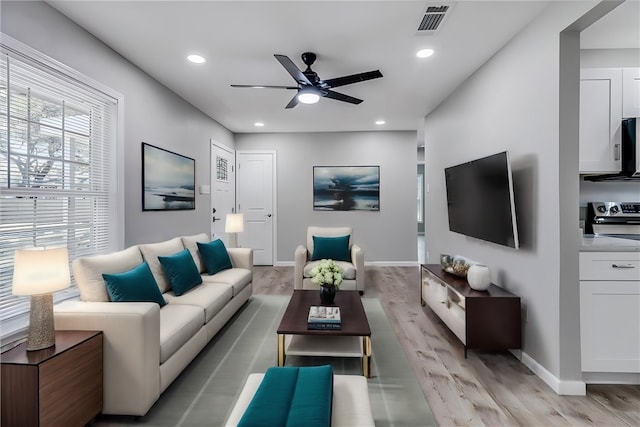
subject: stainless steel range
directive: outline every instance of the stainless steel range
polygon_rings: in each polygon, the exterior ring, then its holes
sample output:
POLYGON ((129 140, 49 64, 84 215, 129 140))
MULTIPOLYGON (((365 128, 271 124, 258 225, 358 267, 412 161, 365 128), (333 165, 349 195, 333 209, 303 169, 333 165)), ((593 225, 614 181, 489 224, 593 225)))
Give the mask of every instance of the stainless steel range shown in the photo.
POLYGON ((585 234, 603 235, 640 240, 640 202, 590 202, 587 206, 587 214, 585 220, 585 234))

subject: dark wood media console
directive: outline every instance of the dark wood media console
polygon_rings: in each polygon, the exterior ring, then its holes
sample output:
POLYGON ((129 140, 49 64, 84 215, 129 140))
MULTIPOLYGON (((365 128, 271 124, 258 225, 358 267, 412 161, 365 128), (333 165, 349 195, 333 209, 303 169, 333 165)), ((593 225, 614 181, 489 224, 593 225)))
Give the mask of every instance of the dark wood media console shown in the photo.
POLYGON ((435 313, 463 343, 466 357, 468 349, 496 350, 521 349, 521 305, 519 297, 493 284, 485 291, 475 291, 468 284, 466 278, 461 277, 445 272, 439 264, 422 264, 420 290, 422 305, 428 305, 435 313))

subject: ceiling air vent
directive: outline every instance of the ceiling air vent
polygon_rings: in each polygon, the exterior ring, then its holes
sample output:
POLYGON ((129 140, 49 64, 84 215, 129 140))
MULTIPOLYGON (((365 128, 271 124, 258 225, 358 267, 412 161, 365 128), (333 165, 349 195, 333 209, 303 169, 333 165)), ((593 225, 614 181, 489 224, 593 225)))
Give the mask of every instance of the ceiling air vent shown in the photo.
POLYGON ((431 34, 436 32, 444 21, 447 15, 447 13, 451 11, 451 6, 447 5, 440 5, 436 6, 429 6, 426 11, 419 25, 418 30, 419 34, 431 34))

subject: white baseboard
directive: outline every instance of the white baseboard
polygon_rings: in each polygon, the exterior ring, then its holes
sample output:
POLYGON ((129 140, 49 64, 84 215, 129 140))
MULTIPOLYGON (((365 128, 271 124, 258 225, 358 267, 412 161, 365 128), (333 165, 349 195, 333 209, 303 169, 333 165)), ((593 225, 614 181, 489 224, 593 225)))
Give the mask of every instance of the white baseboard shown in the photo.
POLYGON ((586 396, 586 383, 583 381, 564 381, 559 379, 525 352, 520 351, 520 356, 519 358, 517 352, 512 352, 515 356, 520 359, 522 363, 526 366, 547 384, 556 394, 563 395, 569 395, 586 396))
MULTIPOLYGON (((417 261, 373 261, 371 262, 365 262, 365 266, 391 267, 417 267, 421 264, 417 261)), ((274 261, 274 267, 289 267, 295 265, 295 261, 274 261)))

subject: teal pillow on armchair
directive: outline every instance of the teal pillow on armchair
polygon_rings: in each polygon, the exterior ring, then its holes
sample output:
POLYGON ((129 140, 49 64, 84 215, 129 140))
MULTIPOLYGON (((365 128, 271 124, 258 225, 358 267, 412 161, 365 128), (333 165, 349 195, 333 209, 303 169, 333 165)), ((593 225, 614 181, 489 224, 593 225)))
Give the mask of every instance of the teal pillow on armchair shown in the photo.
POLYGON ((350 235, 345 236, 331 237, 312 236, 314 248, 311 259, 312 261, 324 259, 331 259, 335 261, 343 261, 350 262, 349 241, 350 235))

